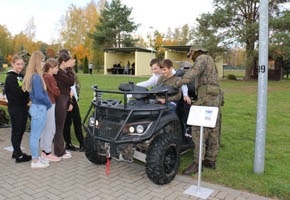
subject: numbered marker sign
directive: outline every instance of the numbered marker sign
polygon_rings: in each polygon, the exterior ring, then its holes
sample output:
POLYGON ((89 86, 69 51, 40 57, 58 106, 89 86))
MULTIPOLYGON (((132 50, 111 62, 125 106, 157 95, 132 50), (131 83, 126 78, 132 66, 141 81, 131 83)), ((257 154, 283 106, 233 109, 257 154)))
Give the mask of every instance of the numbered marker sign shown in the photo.
POLYGON ((188 125, 199 126, 213 128, 216 126, 217 117, 218 113, 218 107, 199 106, 191 106, 191 107, 187 122, 188 125))

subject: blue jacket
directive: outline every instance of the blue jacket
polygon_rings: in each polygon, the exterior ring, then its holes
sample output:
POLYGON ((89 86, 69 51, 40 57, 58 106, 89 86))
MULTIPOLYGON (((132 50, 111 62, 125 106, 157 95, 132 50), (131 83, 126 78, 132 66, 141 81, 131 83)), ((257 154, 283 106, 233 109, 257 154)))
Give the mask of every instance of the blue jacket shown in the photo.
POLYGON ((31 92, 29 92, 32 104, 42 105, 46 106, 47 110, 52 106, 52 104, 48 96, 48 93, 45 91, 44 91, 41 79, 39 75, 40 74, 34 74, 32 77, 32 83, 31 81, 32 87, 32 88, 31 92))

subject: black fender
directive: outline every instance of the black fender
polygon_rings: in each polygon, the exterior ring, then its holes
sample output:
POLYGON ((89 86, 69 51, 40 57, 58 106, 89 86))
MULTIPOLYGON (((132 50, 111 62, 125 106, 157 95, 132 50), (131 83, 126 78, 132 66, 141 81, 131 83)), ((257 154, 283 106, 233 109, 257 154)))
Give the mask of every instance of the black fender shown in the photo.
POLYGON ((172 112, 168 111, 164 113, 161 118, 155 130, 154 129, 154 133, 159 132, 159 130, 166 126, 166 125, 170 123, 174 123, 175 129, 179 130, 178 133, 181 138, 182 136, 182 129, 179 118, 178 117, 176 113, 174 112, 172 112))

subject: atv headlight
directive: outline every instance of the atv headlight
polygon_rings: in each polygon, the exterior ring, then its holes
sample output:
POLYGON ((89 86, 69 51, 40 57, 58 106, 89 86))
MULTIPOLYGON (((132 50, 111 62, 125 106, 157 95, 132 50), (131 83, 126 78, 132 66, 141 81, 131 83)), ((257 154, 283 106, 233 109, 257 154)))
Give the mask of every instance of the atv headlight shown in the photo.
POLYGON ((135 129, 132 125, 129 129, 129 130, 130 133, 134 133, 135 131, 135 129))
POLYGON ((89 121, 89 125, 92 126, 94 126, 95 122, 95 119, 92 117, 90 117, 89 121))
POLYGON ((89 125, 92 126, 96 126, 96 128, 99 124, 99 121, 94 119, 94 117, 90 117, 89 121, 89 125))
POLYGON ((128 124, 124 127, 122 132, 132 136, 135 135, 144 135, 149 128, 151 127, 152 123, 153 122, 135 122, 137 123, 132 123, 128 124))
POLYGON ((137 133, 139 133, 140 134, 144 132, 144 127, 141 125, 137 125, 136 129, 137 133))

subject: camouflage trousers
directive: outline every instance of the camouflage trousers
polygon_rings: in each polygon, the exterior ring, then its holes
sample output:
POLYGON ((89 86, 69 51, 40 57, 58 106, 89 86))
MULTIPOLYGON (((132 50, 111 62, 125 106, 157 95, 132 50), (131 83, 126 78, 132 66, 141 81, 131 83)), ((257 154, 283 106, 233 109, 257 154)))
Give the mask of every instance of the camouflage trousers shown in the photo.
MULTIPOLYGON (((202 156, 202 160, 207 160, 215 162, 218 154, 219 144, 219 135, 221 119, 220 117, 221 113, 219 112, 215 128, 203 128, 203 145, 202 156)), ((192 138, 195 146, 194 153, 194 161, 198 162, 199 156, 200 135, 200 127, 194 127, 196 126, 192 127, 192 138)))
MULTIPOLYGON (((215 128, 205 128, 204 126, 203 133, 203 143, 202 160, 207 160, 215 162, 218 154, 219 144, 220 144, 221 114, 221 110, 220 110, 222 103, 223 99, 222 101, 223 94, 219 93, 218 95, 214 94, 213 95, 209 94, 209 91, 202 91, 205 89, 200 87, 198 95, 198 100, 196 104, 202 106, 211 106, 218 107, 219 111, 215 128)), ((192 138, 195 145, 194 154, 194 161, 198 162, 199 155, 200 135, 200 127, 192 127, 192 138)))

